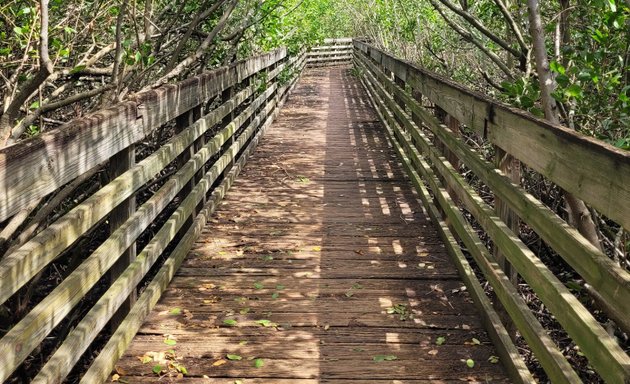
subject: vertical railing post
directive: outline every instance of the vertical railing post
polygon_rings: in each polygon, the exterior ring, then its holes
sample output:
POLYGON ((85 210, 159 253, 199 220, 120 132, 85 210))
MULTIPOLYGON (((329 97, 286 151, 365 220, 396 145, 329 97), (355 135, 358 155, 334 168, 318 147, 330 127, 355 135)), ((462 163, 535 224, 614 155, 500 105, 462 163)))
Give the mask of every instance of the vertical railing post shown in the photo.
MULTIPOLYGON (((521 165, 519 161, 511 155, 499 147, 495 145, 495 166, 505 174, 514 184, 520 184, 521 170, 521 165)), ((507 226, 518 236, 520 232, 520 220, 517 214, 496 194, 494 196, 494 208, 496 213, 507 226)), ((514 285, 518 285, 518 274, 497 246, 493 245, 493 254, 499 265, 514 285)), ((496 299, 496 305, 495 306, 511 338, 515 341, 516 335, 516 327, 508 313, 496 299)))
MULTIPOLYGON (((131 145, 110 158, 107 170, 107 176, 111 181, 135 165, 135 146, 131 145)), ((109 227, 110 233, 115 231, 135 213, 136 209, 136 200, 135 195, 133 195, 111 211, 109 218, 109 227)), ((136 256, 136 243, 134 242, 120 257, 116 263, 110 268, 109 275, 110 285, 114 283, 116 280, 134 260, 136 256)), ((113 332, 124 319, 137 299, 137 292, 134 290, 113 316, 110 321, 110 328, 113 332)))
MULTIPOLYGON (((195 113, 199 113, 192 109, 183 113, 175 119, 176 126, 175 127, 175 135, 181 132, 186 128, 190 126, 195 120, 195 113)), ((176 163, 177 168, 181 168, 195 153, 195 145, 194 143, 178 157, 176 163)), ((178 199, 180 203, 188 196, 194 187, 195 183, 194 176, 181 190, 178 195, 178 199)), ((192 224, 193 219, 197 215, 194 211, 186 220, 179 233, 181 234, 185 233, 192 224)))

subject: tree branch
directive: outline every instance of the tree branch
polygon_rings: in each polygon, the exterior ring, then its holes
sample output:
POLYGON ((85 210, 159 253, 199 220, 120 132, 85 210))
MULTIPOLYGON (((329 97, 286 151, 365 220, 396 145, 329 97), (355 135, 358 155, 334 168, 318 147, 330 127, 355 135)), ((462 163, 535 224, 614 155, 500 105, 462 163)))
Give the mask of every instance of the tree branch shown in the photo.
POLYGON ((488 38, 519 59, 526 54, 524 52, 520 52, 512 47, 508 43, 486 28, 478 19, 468 12, 458 7, 453 4, 448 0, 438 0, 452 11, 463 18, 488 38))
POLYGON ((214 39, 225 27, 229 17, 234 10, 239 1, 240 0, 232 0, 215 27, 204 41, 200 45, 194 53, 190 55, 160 79, 152 86, 149 88, 154 88, 167 82, 174 77, 178 76, 184 69, 203 56, 206 52, 214 39))
POLYGON ((443 10, 439 6, 436 2, 436 0, 429 0, 434 7, 450 27, 454 30, 467 41, 478 47, 480 50, 506 74, 508 78, 512 79, 513 75, 510 69, 506 65, 500 57, 486 47, 479 41, 468 31, 451 20, 445 15, 443 10))
POLYGON ((507 22, 507 23, 514 34, 519 45, 521 49, 521 54, 529 51, 529 48, 525 42, 521 31, 519 27, 507 8, 503 0, 494 0, 507 22))
POLYGON ((0 145, 6 145, 10 139, 12 126, 21 106, 39 87, 53 72, 54 68, 49 56, 48 45, 48 27, 49 23, 48 8, 49 0, 40 0, 40 5, 41 9, 40 16, 41 23, 39 52, 40 58, 40 68, 36 75, 30 80, 25 83, 15 97, 8 106, 6 110, 0 117, 0 145))

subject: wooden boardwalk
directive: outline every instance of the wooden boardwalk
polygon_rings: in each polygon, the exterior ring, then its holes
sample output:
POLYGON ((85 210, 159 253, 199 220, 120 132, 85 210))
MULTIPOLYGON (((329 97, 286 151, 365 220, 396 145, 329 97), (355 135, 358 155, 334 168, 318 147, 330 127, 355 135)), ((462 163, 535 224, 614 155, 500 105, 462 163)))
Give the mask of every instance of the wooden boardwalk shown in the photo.
POLYGON ((117 366, 121 379, 131 383, 177 382, 198 383, 304 383, 417 383, 507 382, 501 363, 491 363, 494 352, 472 303, 432 224, 428 221, 359 84, 346 68, 309 69, 271 128, 160 301, 117 366), (472 368, 467 365, 468 358, 475 362, 472 368), (152 371, 162 369, 161 377, 152 371))

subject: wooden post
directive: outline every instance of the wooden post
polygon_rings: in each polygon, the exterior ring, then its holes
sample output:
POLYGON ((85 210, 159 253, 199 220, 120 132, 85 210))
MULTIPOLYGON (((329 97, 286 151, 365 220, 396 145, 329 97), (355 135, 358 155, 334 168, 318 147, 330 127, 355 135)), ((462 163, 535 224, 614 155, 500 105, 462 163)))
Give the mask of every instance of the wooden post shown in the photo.
MULTIPOLYGON (((206 142, 206 137, 203 133, 194 143, 192 147, 191 156, 192 156, 197 152, 204 146, 206 142)), ((191 110, 193 123, 202 117, 202 103, 191 110)), ((193 182, 192 187, 194 187, 203 177, 205 173, 205 166, 198 170, 193 178, 193 182)), ((192 215, 192 218, 196 217, 198 213, 202 210, 207 200, 205 195, 200 201, 198 205, 195 209, 192 215)))
MULTIPOLYGON (((176 124, 175 133, 179 133, 189 126, 194 122, 195 114, 194 108, 188 111, 183 113, 175 119, 176 124)), ((195 151, 195 142, 190 147, 181 154, 177 159, 177 168, 180 168, 191 158, 195 151)), ((177 197, 180 203, 188 196, 194 187, 195 183, 194 176, 180 191, 177 197)), ((186 221, 180 230, 180 234, 185 233, 192 224, 195 213, 193 213, 186 221)))
MULTIPOLYGON (((494 146, 495 152, 495 166, 511 179, 513 183, 520 184, 521 168, 520 162, 515 158, 497 146, 494 146)), ((519 228, 520 224, 520 220, 517 214, 508 207, 507 203, 501 200, 499 196, 495 194, 494 199, 494 208, 501 220, 518 236, 520 232, 519 228)), ((504 271, 512 283, 516 286, 518 282, 518 274, 497 246, 493 245, 493 254, 499 265, 504 271)), ((497 299, 495 302, 495 306, 500 317, 508 333, 513 340, 516 340, 516 327, 510 316, 497 299)))
MULTIPOLYGON (((393 89, 389 91, 393 96, 393 98, 395 102, 399 107, 400 105, 401 110, 406 111, 407 109, 406 104, 405 104, 403 99, 397 95, 397 94, 393 89)), ((405 83, 402 79, 395 75, 393 75, 394 79, 394 83, 400 87, 404 90, 405 88, 405 83)), ((396 119, 403 130, 405 130, 405 126, 401 120, 396 116, 396 119)))
MULTIPOLYGON (((135 146, 132 145, 116 154, 110 159, 107 171, 108 179, 112 180, 131 168, 135 163, 135 146)), ((135 195, 132 195, 113 209, 109 217, 109 225, 110 233, 113 232, 123 224, 136 211, 136 202, 135 195)), ((116 280, 134 260, 136 256, 136 245, 134 242, 120 257, 118 261, 110 268, 109 275, 110 285, 114 283, 116 280)), ((112 317, 110 323, 110 329, 114 332, 131 309, 137 298, 137 292, 133 291, 129 297, 112 317)))

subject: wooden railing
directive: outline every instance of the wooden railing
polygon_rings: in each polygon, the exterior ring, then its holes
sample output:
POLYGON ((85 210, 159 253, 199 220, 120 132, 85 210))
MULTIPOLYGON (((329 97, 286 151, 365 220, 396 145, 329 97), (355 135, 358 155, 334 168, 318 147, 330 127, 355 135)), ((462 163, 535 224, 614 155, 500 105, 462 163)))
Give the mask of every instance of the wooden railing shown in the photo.
POLYGON ((364 42, 355 41, 354 61, 364 84, 428 212, 441 231, 441 235, 476 301, 482 309, 487 328, 514 380, 525 383, 533 382, 505 327, 516 326, 553 383, 581 383, 580 377, 534 315, 513 283, 516 272, 525 281, 587 358, 589 363, 607 383, 630 383, 630 359, 615 339, 594 317, 573 293, 519 237, 520 221, 536 232, 579 276, 598 306, 623 330, 630 330, 630 274, 584 238, 553 211, 520 185, 519 167, 521 163, 585 202, 626 229, 630 229, 630 153, 623 151, 560 126, 554 126, 527 113, 509 107, 466 89, 435 74, 398 59, 364 42), (478 137, 485 144, 494 145, 494 163, 461 138, 461 129, 478 137), (495 311, 474 273, 469 260, 490 284, 502 307, 495 311), (493 193, 481 196, 470 180, 493 193), (483 231, 491 243, 480 240, 479 230, 483 231))
POLYGON ((46 363, 32 380, 37 383, 62 382, 111 319, 113 333, 82 379, 82 383, 102 382, 107 379, 116 361, 160 296, 218 203, 230 186, 266 127, 270 124, 305 64, 305 54, 289 58, 284 48, 172 84, 138 94, 131 100, 70 123, 59 129, 0 150, 0 223, 42 201, 43 208, 60 191, 79 180, 93 186, 106 176, 110 180, 82 201, 63 201, 74 206, 27 242, 0 259, 0 302, 10 307, 22 298, 25 290, 37 290, 37 281, 54 267, 62 267, 61 277, 54 288, 24 313, 0 339, 0 381, 5 382, 53 330, 63 342, 48 347, 49 357, 46 363), (163 145, 151 145, 172 134, 163 145), (88 255, 76 260, 70 254, 88 255), (120 306, 127 307, 128 312, 120 313, 120 306), (142 294, 135 301, 135 295, 140 289, 142 294), (72 270, 68 261, 78 265, 72 270), (75 309, 81 301, 83 309, 75 309))
POLYGON ((352 44, 353 38, 340 38, 338 39, 325 39, 323 45, 314 47, 307 53, 307 65, 311 67, 326 66, 350 64, 352 60, 353 45, 352 44))

